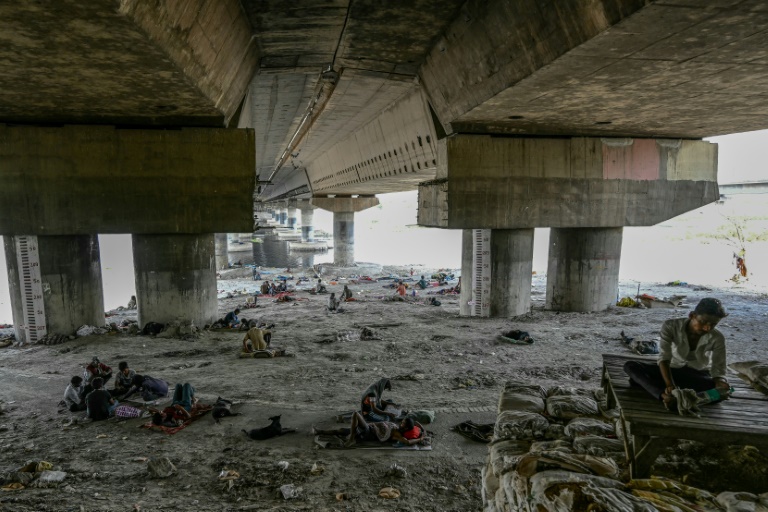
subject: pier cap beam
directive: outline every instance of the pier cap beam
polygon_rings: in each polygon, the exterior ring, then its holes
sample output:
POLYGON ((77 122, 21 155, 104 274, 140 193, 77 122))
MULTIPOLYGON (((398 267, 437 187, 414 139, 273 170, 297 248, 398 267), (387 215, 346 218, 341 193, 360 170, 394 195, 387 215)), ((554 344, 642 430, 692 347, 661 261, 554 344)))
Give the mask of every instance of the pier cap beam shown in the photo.
POLYGON ((336 213, 359 212, 375 206, 379 206, 379 199, 372 196, 348 197, 338 197, 315 197, 311 199, 311 205, 330 212, 336 213))
POLYGON ((494 137, 482 135, 455 135, 447 138, 438 167, 439 179, 419 185, 418 223, 423 226, 460 229, 514 229, 544 227, 592 227, 651 226, 719 199, 717 180, 717 145, 709 142, 677 139, 541 138, 494 137))
POLYGON ((249 129, 216 129, 200 128, 175 130, 120 129, 110 126, 14 127, 0 125, 0 234, 53 235, 130 233, 147 234, 250 232, 253 227, 251 208, 242 208, 253 201, 255 154, 254 131, 249 129))

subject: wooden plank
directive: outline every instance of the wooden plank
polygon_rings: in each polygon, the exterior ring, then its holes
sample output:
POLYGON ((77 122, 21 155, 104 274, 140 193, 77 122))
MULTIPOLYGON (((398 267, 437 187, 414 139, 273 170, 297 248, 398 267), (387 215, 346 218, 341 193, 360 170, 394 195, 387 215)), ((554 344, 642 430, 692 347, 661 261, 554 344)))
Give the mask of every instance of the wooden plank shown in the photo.
POLYGON ((731 426, 726 424, 716 422, 704 421, 698 418, 675 416, 671 416, 667 418, 653 413, 643 413, 639 412, 631 414, 624 411, 626 420, 630 423, 630 430, 636 427, 651 426, 660 428, 673 429, 677 437, 685 438, 685 431, 690 430, 713 432, 718 433, 717 436, 724 438, 732 434, 751 434, 768 442, 768 429, 757 427, 752 427, 743 424, 731 426))
MULTIPOLYGON (((730 411, 727 409, 718 409, 710 405, 705 405, 700 408, 702 416, 708 416, 712 418, 702 417, 701 421, 716 421, 720 420, 725 421, 737 420, 752 421, 759 421, 768 417, 768 413, 764 410, 760 411, 741 411, 737 409, 730 411)), ((654 403, 649 405, 628 403, 623 406, 621 410, 633 413, 637 412, 658 413, 667 416, 680 416, 676 413, 673 413, 665 410, 662 406, 658 407, 654 403)))
MULTIPOLYGON (((715 413, 757 415, 768 415, 768 402, 763 401, 745 400, 732 398, 721 402, 708 404, 701 406, 702 410, 711 411, 715 413)), ((639 408, 648 407, 661 409, 663 406, 660 401, 655 400, 647 395, 632 395, 615 391, 614 396, 621 406, 627 408, 639 408)))

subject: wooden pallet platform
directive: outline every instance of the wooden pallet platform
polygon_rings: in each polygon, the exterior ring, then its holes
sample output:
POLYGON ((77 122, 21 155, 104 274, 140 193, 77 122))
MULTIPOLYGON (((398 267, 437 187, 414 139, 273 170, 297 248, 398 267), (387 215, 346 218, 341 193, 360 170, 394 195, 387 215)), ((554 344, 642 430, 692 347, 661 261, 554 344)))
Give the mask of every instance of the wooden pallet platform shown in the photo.
POLYGON ((700 417, 682 416, 666 410, 661 402, 648 395, 642 388, 630 385, 628 376, 623 371, 624 363, 631 360, 656 364, 656 357, 630 356, 603 354, 603 370, 602 383, 608 397, 609 407, 619 407, 625 431, 629 432, 625 442, 632 478, 648 478, 653 461, 667 447, 682 439, 698 441, 709 444, 730 445, 752 445, 768 454, 768 396, 756 391, 739 378, 729 376, 729 382, 736 389, 731 399, 701 407, 700 417))

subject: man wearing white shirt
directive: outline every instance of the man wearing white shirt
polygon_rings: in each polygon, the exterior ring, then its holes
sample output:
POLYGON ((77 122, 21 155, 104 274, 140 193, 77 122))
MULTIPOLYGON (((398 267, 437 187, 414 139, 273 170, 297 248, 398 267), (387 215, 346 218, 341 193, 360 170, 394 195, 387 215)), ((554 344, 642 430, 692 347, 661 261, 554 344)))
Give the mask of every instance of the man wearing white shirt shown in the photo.
POLYGON ((643 388, 656 398, 663 401, 666 407, 670 408, 674 403, 673 390, 677 388, 705 391, 715 388, 723 394, 727 394, 730 387, 725 377, 726 369, 726 359, 725 338, 716 326, 720 320, 728 315, 718 298, 703 298, 687 318, 672 319, 665 321, 661 330, 660 350, 657 366, 636 361, 628 361, 623 367, 631 382, 643 388))

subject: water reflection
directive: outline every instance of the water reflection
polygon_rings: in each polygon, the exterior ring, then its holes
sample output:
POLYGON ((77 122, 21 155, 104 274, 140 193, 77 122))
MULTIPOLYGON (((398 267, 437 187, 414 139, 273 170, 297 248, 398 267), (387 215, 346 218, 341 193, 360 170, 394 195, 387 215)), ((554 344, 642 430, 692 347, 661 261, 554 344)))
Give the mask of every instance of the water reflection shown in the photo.
POLYGON ((245 265, 252 264, 265 267, 285 268, 289 267, 293 269, 308 268, 319 263, 333 262, 333 250, 322 252, 290 251, 289 242, 281 239, 269 232, 257 237, 263 242, 244 245, 252 245, 252 250, 234 251, 229 250, 228 257, 230 264, 240 262, 245 265))

